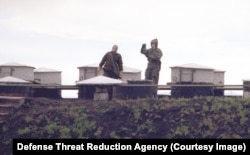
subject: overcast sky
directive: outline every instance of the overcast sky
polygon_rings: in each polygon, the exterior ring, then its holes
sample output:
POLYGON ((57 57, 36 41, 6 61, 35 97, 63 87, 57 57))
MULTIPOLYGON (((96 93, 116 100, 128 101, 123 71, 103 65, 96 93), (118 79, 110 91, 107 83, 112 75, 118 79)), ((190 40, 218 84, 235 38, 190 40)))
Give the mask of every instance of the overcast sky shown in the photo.
POLYGON ((103 55, 110 50, 113 44, 117 44, 119 47, 118 51, 123 57, 123 61, 126 66, 142 70, 142 80, 144 77, 144 73, 147 63, 146 59, 140 52, 141 44, 146 43, 150 48, 150 41, 157 37, 159 41, 159 48, 163 51, 162 66, 159 84, 165 84, 171 81, 171 66, 189 63, 194 63, 225 71, 225 84, 242 84, 242 79, 250 79, 250 56, 250 0, 0 0, 0 63, 16 62, 37 68, 41 67, 45 67, 62 71, 62 84, 74 84, 78 79, 78 69, 77 67, 100 62, 103 55))

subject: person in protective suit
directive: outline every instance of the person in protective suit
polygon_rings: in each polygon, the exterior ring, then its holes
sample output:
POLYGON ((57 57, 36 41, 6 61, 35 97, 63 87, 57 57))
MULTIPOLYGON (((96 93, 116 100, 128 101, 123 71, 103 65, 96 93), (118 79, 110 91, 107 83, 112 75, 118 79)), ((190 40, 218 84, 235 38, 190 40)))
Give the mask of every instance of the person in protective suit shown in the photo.
MULTIPOLYGON (((145 42, 144 45, 143 43, 141 49, 141 53, 145 55, 147 58, 148 62, 147 67, 145 73, 145 79, 148 80, 152 80, 153 82, 153 84, 157 84, 158 85, 160 69, 161 69, 161 59, 163 54, 162 53, 161 49, 158 48, 158 39, 154 39, 152 40, 151 41, 151 48, 148 49, 147 50, 145 42)), ((154 93, 155 96, 157 93, 157 89, 154 93)))

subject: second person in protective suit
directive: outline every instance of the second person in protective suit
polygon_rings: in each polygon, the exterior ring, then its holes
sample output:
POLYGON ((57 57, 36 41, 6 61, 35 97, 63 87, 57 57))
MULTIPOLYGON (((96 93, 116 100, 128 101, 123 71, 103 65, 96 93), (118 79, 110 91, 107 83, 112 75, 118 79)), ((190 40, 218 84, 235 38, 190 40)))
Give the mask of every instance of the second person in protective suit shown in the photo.
MULTIPOLYGON (((145 42, 144 45, 143 43, 141 49, 141 53, 145 55, 147 58, 148 62, 147 67, 145 73, 145 79, 148 80, 152 80, 153 82, 153 84, 157 84, 158 86, 159 79, 159 75, 161 67, 161 59, 163 54, 162 53, 161 49, 158 48, 158 39, 154 39, 152 40, 151 41, 151 48, 148 49, 147 50, 145 42)), ((157 89, 155 93, 154 91, 154 95, 158 94, 157 93, 157 89)))

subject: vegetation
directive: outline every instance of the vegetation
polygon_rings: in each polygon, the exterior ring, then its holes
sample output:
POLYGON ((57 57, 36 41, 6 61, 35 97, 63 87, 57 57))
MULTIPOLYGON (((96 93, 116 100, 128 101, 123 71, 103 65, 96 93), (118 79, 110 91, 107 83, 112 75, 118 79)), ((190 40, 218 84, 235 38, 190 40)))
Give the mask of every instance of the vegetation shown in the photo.
POLYGON ((182 98, 166 98, 153 99, 149 98, 133 100, 94 101, 78 99, 57 99, 35 98, 27 99, 26 103, 13 114, 7 123, 0 125, 0 153, 4 154, 12 149, 12 138, 83 138, 87 139, 94 138, 137 138, 141 139, 146 138, 166 138, 170 139, 185 138, 250 138, 250 99, 227 97, 204 97, 182 98))

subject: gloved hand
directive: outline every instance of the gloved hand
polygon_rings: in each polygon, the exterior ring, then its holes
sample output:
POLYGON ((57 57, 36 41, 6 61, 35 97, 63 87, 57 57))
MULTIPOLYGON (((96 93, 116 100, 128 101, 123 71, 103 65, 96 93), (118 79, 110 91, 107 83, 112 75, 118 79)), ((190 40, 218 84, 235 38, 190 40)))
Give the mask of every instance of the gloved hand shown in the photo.
POLYGON ((121 70, 120 72, 120 78, 124 77, 123 76, 123 72, 121 70))
POLYGON ((146 44, 144 42, 142 45, 142 48, 146 48, 146 44))
POLYGON ((144 44, 146 43, 142 44, 141 51, 141 53, 144 53, 144 51, 146 48, 146 44, 144 44))
POLYGON ((98 74, 101 69, 99 66, 96 71, 97 71, 98 74))

